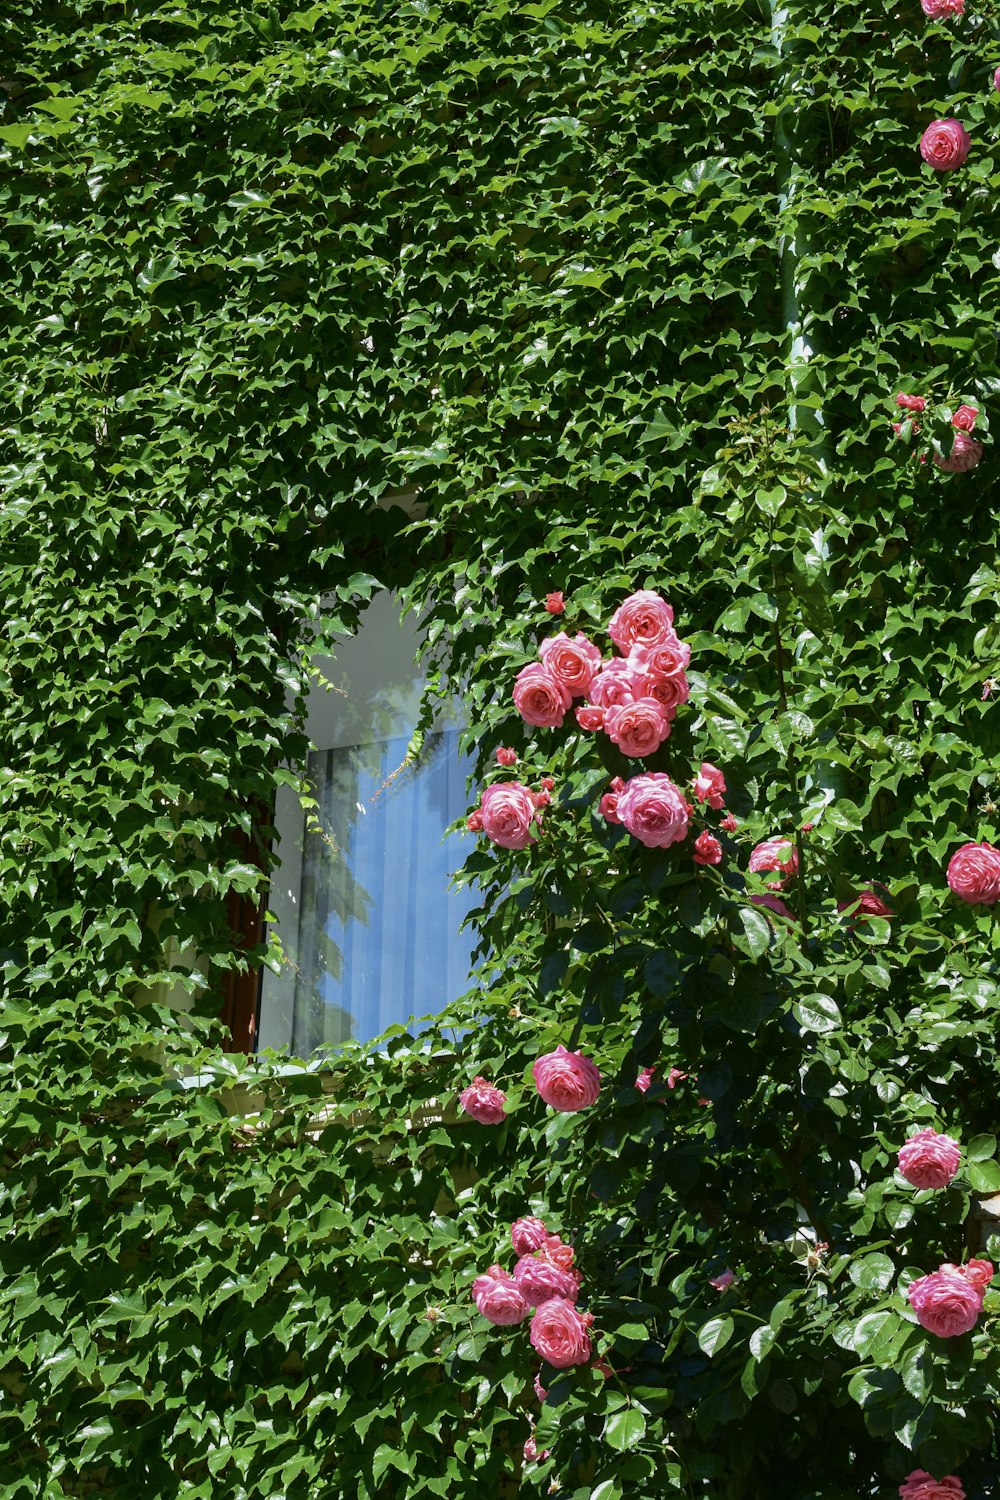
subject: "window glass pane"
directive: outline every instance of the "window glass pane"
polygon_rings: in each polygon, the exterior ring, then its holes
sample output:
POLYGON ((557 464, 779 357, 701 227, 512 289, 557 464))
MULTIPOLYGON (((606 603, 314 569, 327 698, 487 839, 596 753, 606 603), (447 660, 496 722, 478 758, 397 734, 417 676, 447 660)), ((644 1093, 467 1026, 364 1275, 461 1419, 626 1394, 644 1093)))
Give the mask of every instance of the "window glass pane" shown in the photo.
POLYGON ((448 892, 449 878, 465 857, 460 837, 443 838, 445 828, 466 810, 468 762, 459 758, 456 714, 443 713, 425 742, 417 765, 403 766, 406 749, 416 719, 422 678, 412 659, 419 640, 411 621, 400 622, 397 603, 387 594, 373 601, 357 637, 346 644, 325 672, 335 691, 313 690, 308 731, 318 747, 307 766, 318 805, 312 829, 292 793, 282 788, 276 815, 281 863, 269 900, 287 962, 278 976, 265 970, 258 1044, 305 1056, 320 1046, 377 1037, 389 1024, 438 1010, 466 986, 474 934, 459 934, 460 923, 476 901, 475 891, 448 892))

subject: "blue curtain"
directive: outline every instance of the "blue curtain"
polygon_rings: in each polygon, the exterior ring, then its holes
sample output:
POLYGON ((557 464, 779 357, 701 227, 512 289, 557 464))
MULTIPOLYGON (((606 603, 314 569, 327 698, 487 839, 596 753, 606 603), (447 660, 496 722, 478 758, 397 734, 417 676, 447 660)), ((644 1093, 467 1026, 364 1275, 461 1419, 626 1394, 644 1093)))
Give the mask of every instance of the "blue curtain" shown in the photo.
POLYGON ((319 830, 305 833, 292 1008, 290 1050, 304 1057, 321 1045, 376 1038, 390 1024, 437 1011, 467 986, 474 934, 458 932, 463 918, 477 902, 476 891, 449 892, 449 877, 465 857, 461 836, 444 839, 445 827, 466 812, 468 761, 458 755, 459 730, 446 729, 427 736, 418 765, 404 766, 407 737, 395 736, 367 744, 312 753, 308 772, 317 792, 319 830))

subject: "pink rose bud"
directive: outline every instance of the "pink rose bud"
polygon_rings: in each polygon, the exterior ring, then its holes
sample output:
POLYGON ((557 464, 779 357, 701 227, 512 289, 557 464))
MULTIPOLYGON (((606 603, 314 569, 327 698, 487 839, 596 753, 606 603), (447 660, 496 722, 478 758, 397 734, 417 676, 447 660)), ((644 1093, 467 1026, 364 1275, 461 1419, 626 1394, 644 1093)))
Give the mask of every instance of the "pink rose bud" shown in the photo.
POLYGON ((506 767, 513 766, 517 761, 517 755, 513 748, 507 747, 498 747, 495 752, 496 759, 499 765, 506 767))
POLYGON ((498 1265, 494 1265, 473 1281, 471 1290, 473 1298, 480 1313, 490 1322, 498 1326, 510 1326, 522 1321, 529 1313, 529 1306, 512 1277, 498 1265))
POLYGON ((537 1307, 532 1317, 530 1332, 530 1342, 538 1354, 554 1368, 561 1369, 588 1362, 591 1358, 592 1348, 588 1333, 589 1320, 579 1313, 571 1301, 555 1296, 537 1307))
POLYGON ((647 847, 665 847, 683 841, 687 834, 690 814, 689 807, 678 788, 665 773, 655 772, 636 776, 630 779, 619 796, 617 811, 620 820, 630 834, 647 847))
POLYGON ((548 791, 543 789, 536 792, 531 792, 530 794, 535 807, 540 809, 551 804, 551 795, 548 791))
POLYGON ((725 1291, 735 1280, 734 1274, 728 1268, 718 1275, 709 1279, 709 1284, 718 1291, 725 1291))
POLYGON ((944 458, 933 455, 935 464, 944 472, 953 473, 967 472, 977 466, 983 455, 983 445, 966 432, 956 431, 950 454, 944 458))
POLYGON ((511 1226, 511 1241, 516 1254, 520 1257, 532 1253, 543 1245, 548 1235, 548 1231, 543 1221, 535 1217, 526 1217, 518 1220, 511 1226))
POLYGON ((519 781, 492 784, 484 789, 481 796, 482 827, 492 842, 505 849, 520 850, 535 842, 531 829, 537 812, 531 794, 519 781))
POLYGON ((667 1087, 672 1090, 675 1089, 678 1083, 688 1078, 689 1074, 675 1067, 671 1067, 667 1081, 667 1087))
POLYGON ((1000 851, 985 841, 978 844, 970 842, 964 845, 952 856, 947 868, 947 882, 952 891, 962 900, 971 905, 978 904, 992 906, 1000 899, 1000 851))
POLYGON ((634 645, 655 646, 673 637, 673 611, 670 605, 652 590, 640 590, 628 597, 614 614, 609 625, 609 633, 613 641, 623 655, 627 656, 634 645))
POLYGON ((721 861, 723 856, 722 846, 714 836, 705 830, 695 841, 693 858, 695 863, 702 866, 718 865, 721 861))
POLYGON ((536 1396, 540 1403, 544 1402, 548 1393, 547 1389, 542 1386, 541 1381, 541 1371, 534 1378, 534 1388, 536 1396))
POLYGON ((739 827, 738 821, 730 811, 722 820, 720 825, 721 829, 729 833, 735 833, 739 827))
POLYGON ((471 1085, 460 1093, 459 1100, 462 1109, 479 1123, 486 1125, 496 1125, 506 1118, 505 1105, 506 1095, 481 1076, 476 1076, 471 1085))
POLYGON ((798 854, 795 844, 787 838, 773 836, 757 845, 751 853, 748 868, 751 873, 757 873, 771 871, 780 871, 785 878, 798 873, 798 854))
POLYGON ((694 794, 698 802, 703 803, 707 802, 710 807, 716 810, 723 810, 724 798, 727 788, 723 773, 711 764, 703 762, 694 783, 694 794))
POLYGON ((653 1081, 656 1071, 655 1067, 645 1067, 639 1074, 635 1082, 634 1087, 643 1093, 647 1092, 653 1081))
POLYGON ((950 1474, 939 1480, 934 1479, 928 1471, 920 1469, 911 1472, 899 1487, 898 1492, 902 1500, 966 1500, 966 1493, 958 1477, 950 1474))
POLYGON ((550 776, 543 776, 540 780, 540 785, 541 789, 551 793, 555 787, 555 780, 550 776))
POLYGON ((598 806, 598 812, 609 824, 620 825, 621 821, 617 812, 619 797, 617 793, 609 792, 603 795, 598 806))
POLYGON ((909 394, 899 393, 896 397, 896 403, 898 407, 907 410, 917 412, 923 412, 926 406, 926 398, 909 394))
POLYGON ((952 427, 970 433, 974 428, 979 411, 966 405, 960 405, 956 410, 952 418, 952 427))
POLYGON ((959 1167, 961 1154, 959 1145, 950 1136, 936 1133, 932 1128, 925 1128, 908 1139, 898 1153, 898 1171, 909 1183, 919 1189, 938 1189, 947 1185, 954 1179, 959 1167))
POLYGON ((920 154, 931 167, 942 172, 954 170, 964 163, 971 147, 971 138, 958 120, 950 118, 932 122, 924 131, 920 143, 920 154))
POLYGON ((584 697, 594 676, 602 669, 601 651, 580 632, 572 640, 565 632, 561 633, 542 642, 539 652, 542 664, 572 697, 584 697))
POLYGON ((564 600, 564 596, 562 592, 550 592, 546 597, 544 603, 545 610, 551 614, 555 615, 563 613, 565 608, 564 600))
POLYGON ((865 887, 855 893, 851 901, 838 903, 837 910, 841 912, 847 911, 856 905, 857 909, 852 913, 851 924, 864 921, 872 916, 890 918, 894 916, 894 912, 877 894, 871 887, 865 887))
POLYGON ((975 1326, 982 1308, 983 1293, 960 1272, 950 1268, 942 1268, 912 1282, 907 1289, 907 1297, 921 1326, 937 1337, 958 1337, 968 1332, 975 1326))
POLYGON ((560 1112, 573 1112, 594 1104, 600 1093, 600 1076, 597 1067, 579 1052, 570 1052, 560 1043, 554 1052, 539 1057, 533 1065, 532 1072, 537 1091, 544 1102, 560 1112))
POLYGON ((585 705, 576 708, 575 715, 577 722, 582 729, 593 732, 602 730, 604 726, 605 715, 606 711, 603 707, 585 705))
POLYGON ((965 0, 921 0, 921 6, 925 15, 933 19, 944 18, 950 15, 961 17, 964 12, 964 6, 965 0))
POLYGON ((578 1272, 560 1266, 543 1250, 534 1254, 521 1257, 514 1268, 514 1279, 522 1295, 531 1306, 538 1306, 554 1297, 559 1297, 575 1304, 581 1280, 578 1272))
POLYGON ((1000 68, 997 68, 994 74, 993 79, 994 89, 1000 92, 1000 68))
POLYGON ((525 1441, 523 1449, 524 1458, 526 1462, 542 1462, 549 1458, 550 1454, 550 1450, 543 1450, 539 1453, 534 1435, 532 1435, 525 1441))
POLYGON ((572 696, 541 662, 529 663, 518 673, 513 692, 514 705, 526 722, 536 727, 558 727, 562 725, 567 709, 571 706, 572 696))
POLYGON ((483 830, 483 824, 481 812, 477 809, 467 816, 466 822, 466 826, 469 831, 478 832, 483 830))

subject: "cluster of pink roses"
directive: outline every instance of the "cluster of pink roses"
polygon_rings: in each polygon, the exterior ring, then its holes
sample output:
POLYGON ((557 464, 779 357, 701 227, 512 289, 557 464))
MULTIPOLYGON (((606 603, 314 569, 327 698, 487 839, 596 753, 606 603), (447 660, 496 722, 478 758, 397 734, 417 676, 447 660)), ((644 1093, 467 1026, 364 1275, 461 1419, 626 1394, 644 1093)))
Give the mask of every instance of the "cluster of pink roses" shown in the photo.
MULTIPOLYGON (((966 472, 977 466, 983 455, 983 444, 971 436, 979 413, 978 409, 962 404, 951 415, 951 426, 954 430, 951 452, 946 456, 932 454, 934 462, 942 471, 950 473, 966 472)), ((926 410, 927 398, 901 392, 896 395, 896 406, 909 414, 903 421, 891 423, 897 438, 908 439, 920 432, 920 424, 915 417, 926 410)), ((921 462, 926 461, 926 453, 920 453, 921 462)))
POLYGON ((518 1258, 512 1274, 496 1263, 472 1282, 472 1296, 480 1313, 496 1326, 513 1326, 531 1315, 529 1337, 532 1347, 550 1365, 559 1370, 590 1361, 593 1352, 589 1332, 594 1317, 590 1313, 581 1314, 575 1307, 581 1284, 580 1273, 574 1269, 574 1250, 557 1235, 550 1234, 542 1219, 528 1217, 517 1220, 511 1227, 511 1242, 518 1258))
POLYGON ((979 843, 969 842, 962 846, 950 859, 946 876, 948 884, 952 891, 968 904, 995 905, 1000 899, 1000 851, 986 841, 979 843))
MULTIPOLYGON (((690 689, 686 673, 691 650, 675 633, 673 608, 653 590, 638 590, 627 598, 611 617, 607 630, 620 655, 606 659, 584 633, 560 633, 541 642, 537 660, 522 668, 515 681, 512 700, 525 722, 535 727, 561 727, 575 700, 582 700, 575 709, 576 724, 590 732, 603 732, 627 756, 640 759, 652 755, 669 736, 678 708, 688 701, 690 689)), ((723 813, 726 785, 723 772, 705 761, 689 787, 694 803, 665 772, 647 772, 630 778, 614 777, 598 808, 607 822, 622 826, 645 846, 664 848, 686 839, 696 802, 723 813)), ((516 781, 494 783, 483 790, 479 806, 466 820, 470 831, 482 831, 498 846, 519 851, 531 845, 554 786, 550 778, 543 778, 537 792, 516 781)), ((706 829, 694 841, 693 857, 697 865, 718 865, 723 858, 722 844, 706 829)), ((556 615, 566 609, 562 593, 548 594, 545 609, 556 615)), ((496 752, 498 763, 507 769, 517 761, 514 750, 503 747, 496 752)), ((725 814, 721 827, 732 832, 738 827, 732 814, 725 814)))
MULTIPOLYGON (((533 1065, 532 1072, 537 1092, 544 1102, 561 1113, 576 1112, 595 1103, 600 1093, 600 1075, 596 1066, 579 1051, 573 1053, 560 1043, 554 1051, 538 1058, 533 1065)), ((487 1125, 500 1124, 506 1117, 506 1095, 482 1076, 478 1076, 459 1094, 461 1108, 479 1123, 487 1125)))
POLYGON ((609 634, 622 655, 605 661, 599 648, 579 631, 574 638, 563 632, 542 642, 538 660, 522 669, 516 679, 512 698, 524 721, 536 727, 560 727, 575 698, 585 700, 576 712, 577 723, 589 731, 603 731, 627 756, 644 757, 654 752, 668 736, 677 708, 688 700, 690 690, 685 673, 691 649, 679 640, 673 628, 673 611, 669 604, 653 591, 641 590, 629 597, 610 619, 609 634))
MULTIPOLYGON (((542 811, 550 802, 555 783, 551 777, 541 777, 538 791, 533 791, 518 781, 493 783, 482 790, 479 807, 467 817, 466 826, 472 832, 484 831, 491 841, 501 847, 520 850, 535 842, 533 826, 542 822, 542 811)), ((511 748, 501 747, 496 750, 497 763, 506 768, 516 763, 516 753, 511 748)))
MULTIPOLYGON (((994 1269, 990 1261, 973 1259, 963 1266, 945 1262, 934 1272, 914 1280, 907 1289, 907 1297, 920 1325, 938 1337, 958 1337, 974 1328, 981 1311, 985 1292, 993 1277, 994 1269)), ((959 1144, 949 1136, 925 1127, 909 1138, 898 1151, 898 1171, 909 1183, 919 1189, 940 1189, 950 1184, 959 1169, 961 1154, 959 1144)))

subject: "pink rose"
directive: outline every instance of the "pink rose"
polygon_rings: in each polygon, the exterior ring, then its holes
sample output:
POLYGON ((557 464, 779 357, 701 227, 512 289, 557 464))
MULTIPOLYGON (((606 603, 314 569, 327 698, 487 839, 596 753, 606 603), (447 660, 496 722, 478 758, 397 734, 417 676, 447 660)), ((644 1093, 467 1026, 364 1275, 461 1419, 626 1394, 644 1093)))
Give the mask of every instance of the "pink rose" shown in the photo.
POLYGON ((552 592, 546 595, 544 603, 545 610, 551 614, 555 615, 563 613, 565 608, 563 592, 552 592))
POLYGON ((520 1257, 532 1253, 543 1245, 548 1235, 548 1231, 543 1221, 535 1217, 528 1216, 515 1221, 510 1230, 512 1244, 515 1252, 520 1257))
POLYGON ((526 722, 536 727, 560 727, 573 697, 541 662, 529 664, 518 673, 513 692, 513 700, 516 708, 526 722))
POLYGON ((670 734, 670 724, 656 700, 649 698, 639 698, 632 703, 606 709, 604 730, 625 755, 635 758, 651 755, 670 734))
POLYGON ((637 686, 637 697, 653 698, 670 720, 675 716, 677 708, 686 703, 690 696, 690 685, 686 676, 683 672, 673 677, 659 677, 650 675, 639 679, 637 686))
POLYGON ((480 811, 483 829, 492 842, 505 849, 520 850, 535 842, 531 829, 537 812, 530 791, 518 782, 493 783, 482 791, 480 811))
POLYGON ((507 767, 514 765, 517 761, 517 755, 513 748, 507 747, 498 747, 495 752, 496 760, 500 766, 507 767))
POLYGON ((721 810, 727 789, 723 773, 711 764, 703 762, 694 784, 694 795, 700 803, 706 803, 715 810, 721 810))
POLYGON ((861 922, 872 916, 887 918, 894 916, 894 912, 876 893, 871 887, 865 887, 855 893, 851 901, 838 903, 837 910, 841 912, 848 911, 857 904, 857 908, 852 917, 852 923, 861 922))
POLYGON ((951 473, 967 472, 977 466, 983 455, 983 445, 963 431, 958 431, 955 435, 950 453, 945 459, 933 454, 935 464, 943 471, 951 473))
POLYGON ((907 1140, 898 1153, 898 1171, 909 1183, 919 1189, 935 1189, 944 1187, 950 1183, 958 1171, 961 1153, 957 1142, 947 1135, 937 1133, 930 1127, 918 1132, 907 1140))
POLYGON ((909 394, 899 393, 896 397, 896 403, 898 407, 906 410, 918 412, 923 412, 926 406, 926 398, 909 394))
POLYGON ((587 693, 588 702, 604 709, 633 702, 635 698, 641 696, 642 678, 633 672, 625 659, 618 658, 606 663, 591 681, 587 693))
POLYGON ((655 772, 635 776, 628 781, 619 797, 617 810, 619 819, 629 832, 647 847, 665 847, 683 840, 687 834, 690 816, 687 804, 680 791, 665 773, 655 772))
POLYGON ((920 141, 920 153, 924 160, 937 171, 950 171, 964 164, 971 146, 971 138, 957 119, 934 120, 924 131, 920 141))
POLYGON ((734 815, 730 811, 722 820, 720 826, 725 832, 733 833, 738 830, 739 825, 734 815))
POLYGON ((483 827, 482 815, 480 811, 477 809, 468 815, 466 822, 466 826, 469 831, 477 832, 482 831, 483 827))
POLYGON ((716 838, 705 830, 695 841, 693 858, 695 863, 702 866, 712 866, 720 864, 723 856, 722 846, 716 838))
POLYGON ((676 1067, 671 1067, 667 1081, 667 1087, 672 1090, 676 1088, 677 1084, 690 1076, 676 1067))
POLYGON ((493 1265, 487 1271, 476 1278, 472 1284, 472 1295, 479 1312, 490 1322, 498 1326, 510 1326, 523 1320, 529 1312, 529 1305, 511 1276, 498 1265, 493 1265))
POLYGON ((654 1067, 644 1067, 636 1079, 634 1087, 643 1093, 647 1092, 653 1081, 656 1070, 654 1067))
POLYGON ((952 418, 952 427, 970 433, 974 428, 979 411, 966 405, 960 405, 956 410, 952 418))
POLYGON ((538 651, 543 665, 567 692, 573 697, 583 697, 594 676, 600 671, 602 664, 601 651, 579 632, 573 640, 565 632, 561 633, 542 642, 538 651))
POLYGON ((540 1403, 544 1403, 548 1393, 547 1389, 542 1386, 541 1381, 541 1370, 534 1378, 534 1388, 536 1396, 540 1403))
POLYGON ((993 81, 995 90, 1000 91, 1000 68, 997 68, 994 74, 993 81))
POLYGON ((600 1093, 600 1076, 597 1067, 579 1052, 570 1052, 560 1043, 555 1051, 538 1058, 533 1065, 532 1072, 537 1091, 545 1103, 562 1112, 573 1112, 594 1104, 600 1093))
POLYGON ((690 662, 691 653, 690 646, 680 641, 672 629, 664 639, 654 645, 642 644, 633 645, 628 655, 628 666, 637 676, 670 678, 682 676, 690 662))
POLYGON ((628 597, 614 614, 609 625, 609 635, 624 656, 628 655, 634 645, 655 645, 670 639, 673 634, 673 611, 670 605, 657 594, 649 590, 640 590, 628 597))
POLYGON ((599 815, 603 817, 609 824, 620 825, 621 821, 617 811, 619 799, 619 794, 612 792, 608 792, 601 797, 598 808, 599 815))
POLYGON ((911 1472, 899 1488, 898 1492, 902 1500, 966 1500, 966 1493, 958 1477, 954 1475, 949 1475, 940 1480, 934 1479, 927 1471, 920 1469, 911 1472))
POLYGON ((527 1462, 544 1462, 550 1455, 550 1450, 543 1450, 539 1453, 534 1435, 530 1435, 526 1440, 523 1447, 524 1460, 527 1462))
POLYGON ((476 1076, 472 1084, 460 1093, 459 1100, 462 1109, 479 1123, 486 1125, 496 1125, 506 1118, 505 1105, 506 1095, 481 1076, 476 1076))
POLYGON ((605 708, 589 705, 585 705, 576 708, 575 715, 577 722, 582 729, 589 731, 598 731, 603 730, 606 712, 605 708))
POLYGON ((570 1301, 556 1296, 537 1307, 532 1317, 530 1332, 530 1342, 538 1354, 548 1363, 559 1370, 587 1362, 591 1356, 591 1344, 587 1331, 591 1318, 587 1315, 581 1315, 570 1301))
POLYGON ((944 1267, 912 1282, 907 1289, 907 1296, 921 1326, 938 1337, 957 1337, 969 1331, 975 1326, 982 1308, 983 1293, 960 1272, 944 1267))
POLYGON ((990 1261, 978 1259, 973 1259, 960 1268, 968 1281, 977 1288, 984 1292, 994 1277, 994 1267, 990 1261))
POLYGON ((734 1274, 728 1268, 715 1277, 709 1278, 709 1283, 712 1287, 721 1292, 727 1289, 735 1280, 734 1274))
POLYGON ((1000 851, 985 841, 978 844, 970 842, 964 845, 952 856, 947 868, 947 882, 952 891, 968 904, 994 905, 1000 898, 1000 851))
POLYGON ((949 15, 962 16, 964 12, 964 6, 965 0, 921 0, 921 6, 925 15, 931 18, 942 18, 949 15))
POLYGON ((514 1279, 522 1295, 531 1306, 538 1306, 555 1296, 575 1303, 579 1291, 580 1279, 578 1272, 560 1267, 544 1250, 519 1259, 514 1269, 514 1279))
POLYGON ((769 911, 789 921, 796 922, 796 917, 783 900, 771 894, 761 894, 752 895, 750 899, 752 904, 763 907, 769 911))
POLYGON ((748 868, 751 873, 779 871, 786 877, 798 872, 798 854, 795 844, 787 838, 773 836, 757 845, 751 853, 748 868))

